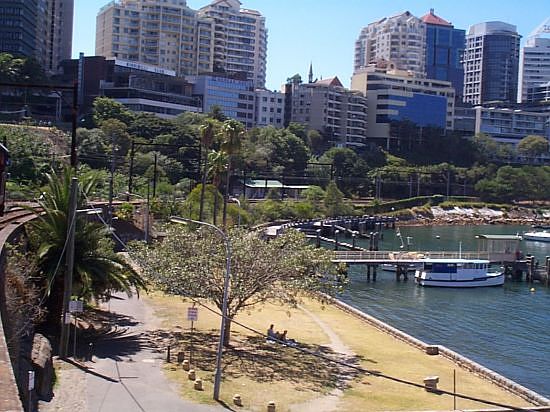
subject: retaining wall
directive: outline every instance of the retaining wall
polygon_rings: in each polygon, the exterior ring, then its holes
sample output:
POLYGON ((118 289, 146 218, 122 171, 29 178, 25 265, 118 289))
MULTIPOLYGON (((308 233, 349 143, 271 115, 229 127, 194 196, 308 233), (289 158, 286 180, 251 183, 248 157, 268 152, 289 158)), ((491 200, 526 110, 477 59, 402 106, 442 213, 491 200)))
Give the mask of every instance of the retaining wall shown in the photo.
POLYGON ((438 346, 439 354, 452 361, 460 367, 476 374, 492 382, 497 385, 535 405, 544 406, 536 409, 540 411, 550 411, 550 400, 535 392, 477 363, 442 345, 430 345, 387 324, 339 300, 329 298, 335 305, 346 312, 358 317, 374 327, 424 351, 430 346, 438 346))

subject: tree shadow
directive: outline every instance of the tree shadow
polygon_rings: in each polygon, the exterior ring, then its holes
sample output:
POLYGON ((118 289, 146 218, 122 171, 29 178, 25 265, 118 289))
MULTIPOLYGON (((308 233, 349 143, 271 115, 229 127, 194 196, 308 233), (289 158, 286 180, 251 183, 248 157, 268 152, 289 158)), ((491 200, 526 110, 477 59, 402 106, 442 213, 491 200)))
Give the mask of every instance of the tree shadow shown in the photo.
MULTIPOLYGON (((311 353, 298 350, 297 348, 276 343, 268 343, 264 337, 256 336, 243 336, 234 332, 231 340, 232 345, 228 348, 224 348, 223 361, 223 377, 236 379, 243 376, 261 383, 265 383, 281 381, 291 382, 302 390, 311 390, 319 392, 329 391, 333 389, 345 389, 350 387, 350 381, 365 375, 362 371, 335 363, 316 355, 320 355, 341 362, 358 366, 361 361, 377 362, 360 356, 350 356, 336 352, 326 346, 305 344, 300 343, 299 347, 311 353)), ((185 359, 189 359, 191 349, 193 346, 192 364, 195 368, 214 373, 215 363, 219 334, 215 331, 195 331, 192 336, 190 332, 179 331, 175 332, 157 330, 149 333, 149 338, 157 344, 161 341, 166 345, 170 344, 174 358, 179 351, 184 352, 185 359)))

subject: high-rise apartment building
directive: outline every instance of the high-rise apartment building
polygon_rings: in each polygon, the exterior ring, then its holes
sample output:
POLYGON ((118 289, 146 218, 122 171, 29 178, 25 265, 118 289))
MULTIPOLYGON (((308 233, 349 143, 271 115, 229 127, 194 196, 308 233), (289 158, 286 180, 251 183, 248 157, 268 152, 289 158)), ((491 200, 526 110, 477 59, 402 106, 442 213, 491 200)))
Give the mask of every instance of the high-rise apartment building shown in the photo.
POLYGON ((247 80, 252 80, 255 86, 261 88, 265 87, 266 73, 267 45, 267 31, 265 27, 265 18, 258 11, 240 8, 241 2, 237 0, 215 0, 210 4, 200 9, 198 13, 200 20, 209 20, 211 23, 212 39, 210 56, 212 56, 214 72, 244 73, 247 80))
POLYGON ((464 76, 464 71, 462 63, 462 58, 465 46, 465 30, 457 29, 449 22, 436 15, 433 8, 430 12, 420 18, 426 25, 426 63, 425 65, 427 78, 441 80, 450 81, 455 89, 457 100, 462 100, 462 96, 464 76))
POLYGON ((475 24, 471 26, 466 37, 466 48, 464 54, 464 87, 463 98, 464 102, 476 105, 491 101, 515 102, 517 97, 520 35, 517 33, 516 26, 498 21, 475 24))
POLYGON ((97 16, 96 35, 96 55, 112 57, 149 64, 175 71, 179 75, 192 75, 215 72, 222 73, 239 73, 242 78, 254 81, 255 86, 263 87, 265 83, 266 51, 267 37, 265 26, 265 19, 259 12, 240 8, 241 3, 237 0, 217 0, 197 11, 188 7, 185 0, 120 0, 113 1, 102 8, 97 16))
POLYGON ((354 71, 357 71, 379 61, 384 60, 394 63, 398 69, 411 71, 418 76, 425 76, 426 46, 426 23, 407 11, 403 13, 382 19, 363 28, 355 45, 354 71))
POLYGON ((309 129, 319 130, 333 146, 344 147, 362 147, 366 145, 367 100, 362 93, 345 89, 337 77, 336 77, 303 84, 296 82, 285 87, 285 93, 291 93, 289 113, 291 117, 290 121, 303 124, 309 129))
POLYGON ((528 98, 528 91, 544 84, 550 82, 550 18, 548 18, 528 37, 525 44, 521 50, 520 58, 518 102, 525 102, 528 98))
POLYGON ((71 57, 74 0, 0 0, 0 52, 7 52, 19 56, 34 57, 48 73, 56 73, 60 62, 71 57))

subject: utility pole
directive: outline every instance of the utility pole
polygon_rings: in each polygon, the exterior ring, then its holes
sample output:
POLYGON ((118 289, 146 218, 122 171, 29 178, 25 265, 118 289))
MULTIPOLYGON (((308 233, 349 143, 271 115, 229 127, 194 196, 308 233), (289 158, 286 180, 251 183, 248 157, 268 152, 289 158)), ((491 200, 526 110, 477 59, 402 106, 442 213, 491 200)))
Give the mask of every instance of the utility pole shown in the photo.
POLYGON ((152 195, 154 199, 156 196, 157 178, 157 167, 158 159, 157 152, 155 152, 154 157, 154 162, 153 181, 153 193, 152 195))
POLYGON ((111 158, 110 173, 109 188, 108 211, 108 221, 109 227, 112 227, 113 211, 113 207, 114 185, 115 159, 115 145, 114 138, 115 137, 111 136, 112 143, 111 158))
POLYGON ((74 176, 71 180, 70 197, 68 211, 67 246, 66 251, 66 271, 64 281, 63 310, 61 320, 62 324, 59 353, 62 358, 66 358, 68 351, 70 320, 69 315, 69 303, 72 292, 72 282, 74 267, 75 237, 76 215, 78 192, 78 179, 74 176))
MULTIPOLYGON (((132 193, 133 177, 134 160, 135 148, 135 141, 133 138, 131 143, 130 158, 129 170, 128 189, 128 193, 132 193)), ((131 200, 130 199, 130 195, 127 196, 127 201, 131 200)))

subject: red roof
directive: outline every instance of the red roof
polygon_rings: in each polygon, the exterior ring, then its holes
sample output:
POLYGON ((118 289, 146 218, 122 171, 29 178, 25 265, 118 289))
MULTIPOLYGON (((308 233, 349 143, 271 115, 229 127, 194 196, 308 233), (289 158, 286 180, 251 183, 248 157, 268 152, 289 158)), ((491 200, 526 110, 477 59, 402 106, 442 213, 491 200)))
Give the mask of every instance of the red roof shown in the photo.
POLYGON ((337 76, 334 77, 315 81, 316 84, 321 85, 334 86, 343 87, 337 76))
POLYGON ((434 14, 434 10, 432 9, 431 8, 430 12, 423 16, 421 18, 422 21, 428 24, 438 25, 445 26, 451 26, 453 25, 449 22, 434 14))

